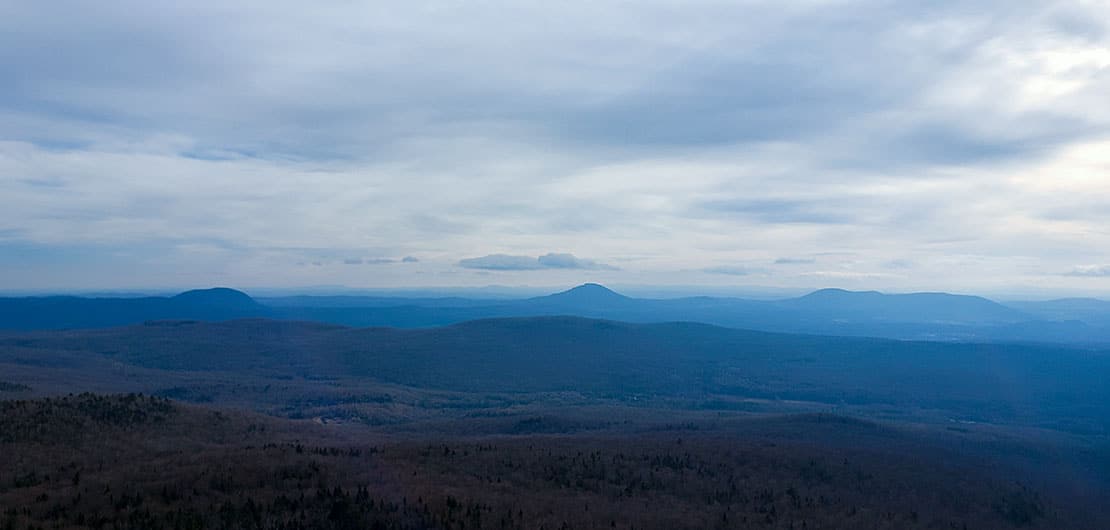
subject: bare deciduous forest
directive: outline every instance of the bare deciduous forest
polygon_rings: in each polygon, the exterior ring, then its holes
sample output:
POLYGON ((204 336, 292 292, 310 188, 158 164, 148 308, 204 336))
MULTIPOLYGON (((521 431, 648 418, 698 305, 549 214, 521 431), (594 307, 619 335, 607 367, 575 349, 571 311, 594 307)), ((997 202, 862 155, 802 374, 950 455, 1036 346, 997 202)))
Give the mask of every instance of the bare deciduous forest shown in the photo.
POLYGON ((664 426, 647 433, 501 436, 394 436, 357 429, 337 431, 317 422, 281 420, 244 412, 222 411, 143 395, 83 395, 0 402, 0 528, 269 529, 322 528, 630 528, 1096 528, 1102 521, 1027 485, 991 475, 990 468, 959 460, 943 447, 912 442, 908 434, 866 422, 823 414, 747 422, 731 434, 699 429, 698 423, 664 426), (830 443, 786 436, 787 432, 839 437, 830 443))

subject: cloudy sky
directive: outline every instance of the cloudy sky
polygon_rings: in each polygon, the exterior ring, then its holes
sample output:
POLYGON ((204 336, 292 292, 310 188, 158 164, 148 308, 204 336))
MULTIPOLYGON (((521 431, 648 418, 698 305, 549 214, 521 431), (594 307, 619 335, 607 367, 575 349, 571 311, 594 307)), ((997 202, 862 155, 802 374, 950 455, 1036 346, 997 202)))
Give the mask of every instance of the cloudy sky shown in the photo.
POLYGON ((1110 294, 1110 0, 1003 0, 912 2, 835 0, 631 2, 445 1, 433 2, 285 1, 83 2, 0 2, 0 290, 345 285, 358 287, 612 284, 877 288, 890 291, 1031 292, 1110 294))

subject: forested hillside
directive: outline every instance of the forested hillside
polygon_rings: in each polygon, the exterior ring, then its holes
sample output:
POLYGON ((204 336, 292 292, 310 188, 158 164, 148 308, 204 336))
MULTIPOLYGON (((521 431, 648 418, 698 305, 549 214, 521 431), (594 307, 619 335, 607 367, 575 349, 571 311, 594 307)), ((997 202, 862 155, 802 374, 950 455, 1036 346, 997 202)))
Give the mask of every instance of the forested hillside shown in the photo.
POLYGON ((1097 528, 1103 514, 1074 512, 1069 504, 1027 485, 991 477, 988 468, 952 459, 943 448, 917 444, 906 435, 870 424, 825 415, 746 424, 746 434, 725 437, 692 429, 638 436, 598 437, 430 438, 368 439, 366 434, 328 432, 317 426, 194 407, 136 395, 81 395, 45 400, 2 402, 0 453, 0 528, 242 529, 469 528, 622 528, 626 529, 715 528, 1097 528), (854 436, 859 447, 820 446, 798 441, 767 442, 783 428, 820 435, 854 436), (896 451, 889 443, 900 439, 908 444, 896 451))

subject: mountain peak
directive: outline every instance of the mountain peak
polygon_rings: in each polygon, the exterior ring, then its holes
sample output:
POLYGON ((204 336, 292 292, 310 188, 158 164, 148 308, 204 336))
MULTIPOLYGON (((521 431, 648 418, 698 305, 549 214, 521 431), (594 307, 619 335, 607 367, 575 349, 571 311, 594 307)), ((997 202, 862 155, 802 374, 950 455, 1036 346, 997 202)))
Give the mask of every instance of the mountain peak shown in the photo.
POLYGON ((227 305, 236 306, 252 306, 256 304, 253 298, 241 291, 235 289, 218 287, 220 288, 200 289, 186 291, 175 296, 172 299, 179 302, 184 302, 198 304, 227 305))
POLYGON ((822 311, 829 312, 839 318, 850 318, 868 320, 913 322, 913 321, 955 324, 1009 323, 1025 320, 1029 317, 1019 311, 982 297, 936 292, 922 292, 902 294, 886 294, 876 291, 849 291, 841 289, 822 289, 798 298, 783 301, 779 304, 807 311, 822 311))
POLYGON ((558 293, 552 296, 567 296, 582 297, 599 298, 597 297, 626 299, 627 297, 616 292, 602 285, 595 283, 586 283, 568 290, 558 293))
POLYGON ((552 303, 596 306, 601 305, 626 302, 630 299, 599 284, 593 283, 586 283, 565 291, 542 297, 538 300, 552 303))
POLYGON ((801 297, 801 299, 836 298, 859 297, 876 297, 885 296, 880 291, 851 291, 839 288, 824 288, 812 292, 801 297))

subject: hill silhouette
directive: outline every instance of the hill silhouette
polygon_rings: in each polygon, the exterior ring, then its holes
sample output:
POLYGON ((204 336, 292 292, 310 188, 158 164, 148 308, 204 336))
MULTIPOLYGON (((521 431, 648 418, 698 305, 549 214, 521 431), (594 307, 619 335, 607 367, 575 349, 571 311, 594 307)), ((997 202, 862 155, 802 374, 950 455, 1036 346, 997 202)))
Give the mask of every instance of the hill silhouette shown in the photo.
POLYGON ((562 292, 533 299, 533 300, 556 301, 560 301, 570 303, 610 303, 629 300, 629 298, 599 284, 593 283, 586 283, 562 292))
POLYGON ((711 395, 842 404, 894 404, 948 411, 952 415, 984 421, 1013 421, 1097 432, 1110 432, 1110 392, 1102 376, 1110 371, 1110 355, 1061 347, 940 343, 784 334, 731 329, 696 323, 637 324, 572 317, 535 317, 479 320, 429 329, 351 328, 315 323, 263 320, 240 320, 225 322, 157 322, 115 329, 0 334, 0 351, 8 351, 13 361, 31 358, 42 364, 82 356, 153 369, 290 377, 364 378, 421 388, 468 392, 575 392, 598 396, 666 396, 699 400, 711 395))
POLYGON ((635 305, 636 301, 596 283, 587 283, 568 290, 545 296, 528 299, 518 303, 520 307, 533 311, 539 309, 556 310, 565 309, 576 313, 612 309, 626 308, 635 305))
POLYGON ((822 289, 796 299, 782 301, 780 305, 811 313, 824 313, 835 317, 897 322, 929 322, 975 324, 1001 324, 1019 322, 1034 319, 1031 315, 978 296, 959 295, 939 293, 884 294, 877 291, 849 291, 841 289, 822 289))
POLYGON ((254 299, 242 292, 224 288, 191 291, 169 298, 80 298, 76 297, 0 298, 0 329, 67 329, 108 327, 165 319, 191 319, 209 321, 259 317, 323 322, 356 327, 383 326, 406 328, 434 327, 480 319, 563 315, 641 323, 692 321, 727 327, 789 333, 892 338, 903 340, 937 340, 971 342, 1036 342, 1099 345, 1110 344, 1110 303, 1095 300, 1032 302, 1004 305, 981 297, 940 293, 886 294, 874 291, 858 292, 827 288, 796 298, 780 300, 752 300, 737 298, 697 297, 662 299, 632 298, 592 282, 550 295, 516 300, 450 298, 406 298, 343 296, 302 296, 254 299))
POLYGON ((188 291, 172 297, 114 298, 88 298, 64 296, 16 298, 0 298, 0 329, 63 329, 96 328, 126 325, 151 320, 174 319, 190 319, 212 321, 251 317, 272 316, 272 311, 240 291, 226 288, 209 289, 188 291))
POLYGON ((894 338, 904 340, 938 340, 972 342, 1040 342, 1082 344, 1110 344, 1110 303, 1100 314, 1098 304, 1087 304, 1081 318, 1059 319, 1061 315, 1070 317, 1077 312, 1063 312, 1040 303, 1014 308, 981 297, 940 293, 889 294, 825 289, 800 297, 782 300, 752 300, 739 298, 699 297, 652 299, 628 297, 597 284, 586 284, 553 295, 517 300, 472 300, 456 298, 302 297, 262 299, 283 318, 323 321, 351 326, 432 327, 486 318, 566 315, 641 323, 689 321, 736 328, 792 333, 894 338))
MULTIPOLYGON (((565 316, 483 319, 426 329, 354 328, 323 323, 264 319, 218 321, 160 320, 118 328, 0 332, 0 373, 13 384, 0 405, 0 505, 21 508, 0 513, 0 524, 17 528, 110 526, 148 528, 260 527, 259 517, 287 528, 464 528, 583 527, 645 528, 790 527, 852 528, 1105 528, 1104 500, 1110 496, 1110 400, 1108 352, 1052 346, 918 342, 746 331, 693 322, 633 323, 565 316), (88 392, 135 392, 117 396, 78 394, 88 392)), ((233 291, 189 293, 186 301, 249 304, 233 291)))
POLYGON ((172 297, 171 300, 197 305, 231 307, 257 307, 257 303, 244 292, 229 288, 217 287, 218 288, 200 289, 186 291, 172 297))

